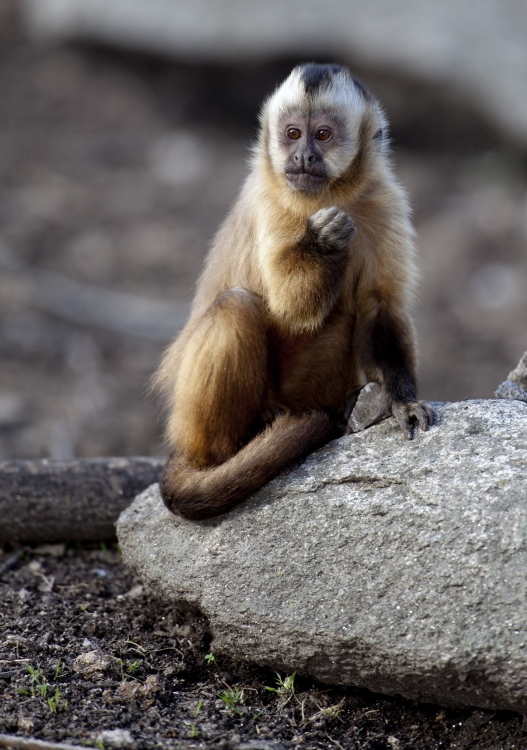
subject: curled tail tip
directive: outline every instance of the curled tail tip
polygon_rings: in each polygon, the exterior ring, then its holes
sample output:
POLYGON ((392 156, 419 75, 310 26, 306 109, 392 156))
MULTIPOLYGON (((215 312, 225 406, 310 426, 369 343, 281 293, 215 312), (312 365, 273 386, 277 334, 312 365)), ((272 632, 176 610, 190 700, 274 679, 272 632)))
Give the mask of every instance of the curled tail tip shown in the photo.
POLYGON ((193 504, 191 498, 186 497, 183 493, 174 492, 168 489, 165 483, 160 483, 161 496, 164 504, 170 512, 177 516, 187 520, 202 520, 211 514, 203 514, 203 508, 197 510, 193 504))
POLYGON ((190 520, 196 520, 193 511, 193 493, 184 490, 184 468, 180 457, 172 453, 168 459, 161 479, 159 484, 161 497, 166 508, 175 515, 190 520))
POLYGON ((174 514, 189 520, 198 521, 223 514, 247 499, 280 473, 285 466, 319 448, 340 434, 336 432, 334 420, 323 411, 314 411, 300 416, 282 415, 263 432, 258 435, 231 458, 222 464, 202 470, 192 469, 183 458, 174 452, 169 458, 160 484, 161 496, 166 507, 174 514))

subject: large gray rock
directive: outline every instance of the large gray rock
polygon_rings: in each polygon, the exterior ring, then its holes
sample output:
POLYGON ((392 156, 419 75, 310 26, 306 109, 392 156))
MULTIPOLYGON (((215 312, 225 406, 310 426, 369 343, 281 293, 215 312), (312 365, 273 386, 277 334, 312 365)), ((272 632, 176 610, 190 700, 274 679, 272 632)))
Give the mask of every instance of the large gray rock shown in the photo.
POLYGON ((426 701, 527 711, 527 405, 516 400, 466 401, 438 407, 436 426, 407 443, 393 419, 328 444, 287 477, 279 477, 230 514, 199 524, 174 517, 164 508, 156 484, 148 489, 121 515, 116 529, 126 562, 169 601, 195 606, 210 619, 213 651, 290 672, 294 670, 329 683, 358 686, 426 701))

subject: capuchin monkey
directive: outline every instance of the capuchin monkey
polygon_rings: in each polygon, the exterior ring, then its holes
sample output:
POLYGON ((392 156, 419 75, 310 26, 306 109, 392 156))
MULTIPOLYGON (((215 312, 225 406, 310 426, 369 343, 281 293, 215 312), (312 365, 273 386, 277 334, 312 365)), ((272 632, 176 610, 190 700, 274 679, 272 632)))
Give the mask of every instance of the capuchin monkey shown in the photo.
POLYGON ((162 497, 168 509, 188 519, 203 519, 225 513, 314 449, 345 433, 353 396, 365 382, 376 381, 382 386, 383 406, 377 416, 393 415, 409 440, 415 425, 426 431, 434 415, 416 396, 416 340, 409 312, 415 287, 414 238, 406 196, 392 174, 386 117, 371 92, 342 66, 311 64, 298 65, 263 105, 251 170, 234 207, 219 230, 206 261, 186 327, 168 349, 153 382, 165 395, 169 406, 167 437, 171 451, 161 484, 162 497))

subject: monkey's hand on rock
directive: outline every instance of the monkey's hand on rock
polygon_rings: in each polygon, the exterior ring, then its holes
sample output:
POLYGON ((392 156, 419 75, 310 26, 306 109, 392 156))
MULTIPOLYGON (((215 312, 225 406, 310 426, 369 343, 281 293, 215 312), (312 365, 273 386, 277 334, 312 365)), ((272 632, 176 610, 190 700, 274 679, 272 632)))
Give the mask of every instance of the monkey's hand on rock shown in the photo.
POLYGON ((428 405, 419 401, 401 402, 394 401, 387 398, 386 400, 371 420, 370 424, 375 424, 391 414, 395 419, 409 441, 413 438, 413 429, 416 424, 424 431, 427 431, 434 421, 434 412, 428 405))
POLYGON ((356 230, 353 220, 344 212, 334 206, 327 208, 323 208, 308 218, 308 234, 310 234, 319 246, 326 250, 331 250, 346 251, 354 235, 356 230))
POLYGON ((393 401, 389 407, 392 414, 405 434, 405 437, 410 441, 413 437, 413 428, 416 423, 422 431, 427 431, 434 421, 434 414, 432 409, 427 405, 418 401, 402 403, 393 401))

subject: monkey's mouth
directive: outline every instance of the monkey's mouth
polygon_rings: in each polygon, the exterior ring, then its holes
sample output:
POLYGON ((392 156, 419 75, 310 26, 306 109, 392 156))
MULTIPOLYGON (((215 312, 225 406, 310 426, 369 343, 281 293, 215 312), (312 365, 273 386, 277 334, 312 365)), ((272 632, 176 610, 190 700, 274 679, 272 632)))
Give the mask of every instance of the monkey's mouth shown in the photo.
POLYGON ((285 173, 286 179, 291 186, 298 190, 313 192, 323 187, 327 180, 326 175, 303 171, 297 171, 287 170, 285 173))

